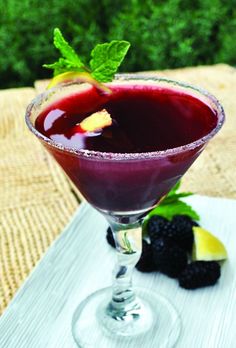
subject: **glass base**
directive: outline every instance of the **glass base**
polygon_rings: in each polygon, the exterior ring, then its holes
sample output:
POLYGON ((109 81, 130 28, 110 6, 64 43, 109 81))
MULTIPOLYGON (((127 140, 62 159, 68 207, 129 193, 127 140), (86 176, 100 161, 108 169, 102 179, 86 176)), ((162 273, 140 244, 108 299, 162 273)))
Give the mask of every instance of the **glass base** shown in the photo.
POLYGON ((112 294, 112 288, 105 288, 92 294, 79 305, 74 314, 72 322, 72 333, 78 347, 84 348, 88 347, 93 348, 121 348, 125 347, 134 348, 140 347, 155 348, 169 348, 174 346, 179 336, 181 328, 181 321, 178 313, 170 302, 166 298, 146 289, 140 288, 134 289, 139 302, 140 310, 126 316, 124 320, 118 320, 113 318, 107 313, 108 301, 112 294))

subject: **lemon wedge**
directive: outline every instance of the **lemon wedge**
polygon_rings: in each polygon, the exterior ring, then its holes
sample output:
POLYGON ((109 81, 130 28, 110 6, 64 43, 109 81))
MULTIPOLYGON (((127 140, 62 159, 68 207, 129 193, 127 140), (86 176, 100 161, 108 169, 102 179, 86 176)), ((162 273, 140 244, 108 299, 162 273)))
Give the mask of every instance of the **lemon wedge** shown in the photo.
POLYGON ((49 89, 58 85, 64 83, 71 81, 76 81, 81 82, 88 83, 92 85, 101 92, 110 94, 111 90, 106 86, 93 78, 90 73, 86 72, 79 72, 69 71, 71 72, 67 72, 54 76, 47 87, 47 89, 49 89))
POLYGON ((110 115, 107 111, 108 110, 103 109, 103 110, 97 112, 89 116, 83 120, 80 124, 81 128, 85 131, 87 131, 92 132, 97 130, 98 129, 102 129, 112 124, 112 119, 110 115))
POLYGON ((193 229, 194 237, 193 258, 195 260, 210 261, 214 260, 217 261, 223 260, 227 258, 227 252, 225 247, 221 241, 216 237, 208 231, 200 227, 194 226, 193 229))

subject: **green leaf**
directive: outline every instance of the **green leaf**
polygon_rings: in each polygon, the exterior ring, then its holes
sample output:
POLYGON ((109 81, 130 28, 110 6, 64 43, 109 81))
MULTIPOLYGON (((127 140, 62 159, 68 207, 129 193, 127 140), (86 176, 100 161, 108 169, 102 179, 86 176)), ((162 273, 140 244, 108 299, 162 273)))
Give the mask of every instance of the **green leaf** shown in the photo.
POLYGON ((59 28, 55 28, 54 31, 54 44, 57 49, 61 52, 62 57, 64 57, 66 62, 72 64, 78 68, 84 67, 84 64, 74 50, 65 39, 62 34, 59 28))
POLYGON ((61 29, 55 28, 54 31, 54 44, 57 49, 61 52, 62 57, 59 58, 55 63, 49 64, 44 64, 43 67, 54 70, 54 76, 55 76, 62 73, 70 71, 77 71, 79 72, 88 71, 84 64, 74 50, 65 39, 62 34, 60 30, 61 29))
POLYGON ((181 185, 181 180, 179 180, 169 192, 167 195, 168 196, 170 196, 176 193, 176 191, 178 191, 181 185))
POLYGON ((126 41, 120 41, 114 40, 109 43, 100 44, 96 45, 94 49, 92 50, 91 55, 92 59, 90 61, 90 65, 92 72, 92 76, 96 79, 101 82, 107 82, 112 81, 113 77, 124 58, 130 46, 130 43, 126 41))
POLYGON ((168 195, 161 201, 161 205, 169 204, 178 200, 181 198, 188 197, 188 196, 192 196, 194 194, 191 192, 184 192, 176 194, 168 195))
POLYGON ((74 64, 67 60, 63 58, 58 58, 60 59, 56 62, 52 64, 44 64, 43 67, 54 70, 54 76, 55 76, 62 73, 70 71, 79 71, 83 72, 85 70, 82 68, 78 68, 76 64, 74 64))
POLYGON ((149 213, 149 218, 154 215, 159 215, 164 217, 168 219, 172 219, 174 215, 187 215, 193 219, 195 220, 199 220, 200 218, 196 211, 189 205, 188 204, 180 200, 168 205, 160 205, 158 206, 149 213))

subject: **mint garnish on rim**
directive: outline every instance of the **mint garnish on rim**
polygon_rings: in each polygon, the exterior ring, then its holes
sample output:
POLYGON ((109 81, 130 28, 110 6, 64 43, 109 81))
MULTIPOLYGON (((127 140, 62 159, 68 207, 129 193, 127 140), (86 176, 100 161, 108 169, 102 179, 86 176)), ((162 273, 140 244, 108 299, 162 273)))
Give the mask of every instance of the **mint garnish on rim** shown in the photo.
POLYGON ((54 70, 54 76, 63 73, 71 71, 78 72, 86 72, 91 74, 97 81, 102 82, 110 82, 113 78, 124 58, 130 46, 129 42, 122 40, 114 40, 108 43, 99 44, 95 46, 91 53, 91 59, 88 67, 65 39, 62 34, 59 28, 54 28, 54 45, 60 52, 62 57, 59 58, 55 63, 51 64, 44 64, 43 67, 54 70))

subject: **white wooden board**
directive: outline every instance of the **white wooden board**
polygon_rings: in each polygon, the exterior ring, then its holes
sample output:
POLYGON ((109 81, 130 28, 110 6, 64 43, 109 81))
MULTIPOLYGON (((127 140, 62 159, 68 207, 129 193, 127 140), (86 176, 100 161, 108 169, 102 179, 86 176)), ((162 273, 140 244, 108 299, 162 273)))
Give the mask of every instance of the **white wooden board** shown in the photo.
MULTIPOLYGON (((76 348, 71 333, 71 317, 78 303, 92 292, 110 284, 112 267, 115 260, 115 253, 107 244, 105 240, 106 222, 102 216, 86 204, 82 204, 67 227, 58 239, 51 247, 18 292, 0 319, 0 348, 76 348)), ((193 196, 187 199, 194 206, 201 216, 201 225, 213 232, 225 243, 229 254, 229 260, 223 264, 221 279, 216 286, 193 291, 188 291, 180 288, 176 281, 160 274, 143 274, 137 271, 134 272, 134 283, 138 286, 143 286, 154 289, 172 300, 182 317, 183 329, 176 348, 236 348, 236 201, 234 200, 212 198, 200 196, 193 196)), ((106 348, 101 341, 99 347, 106 348)))

